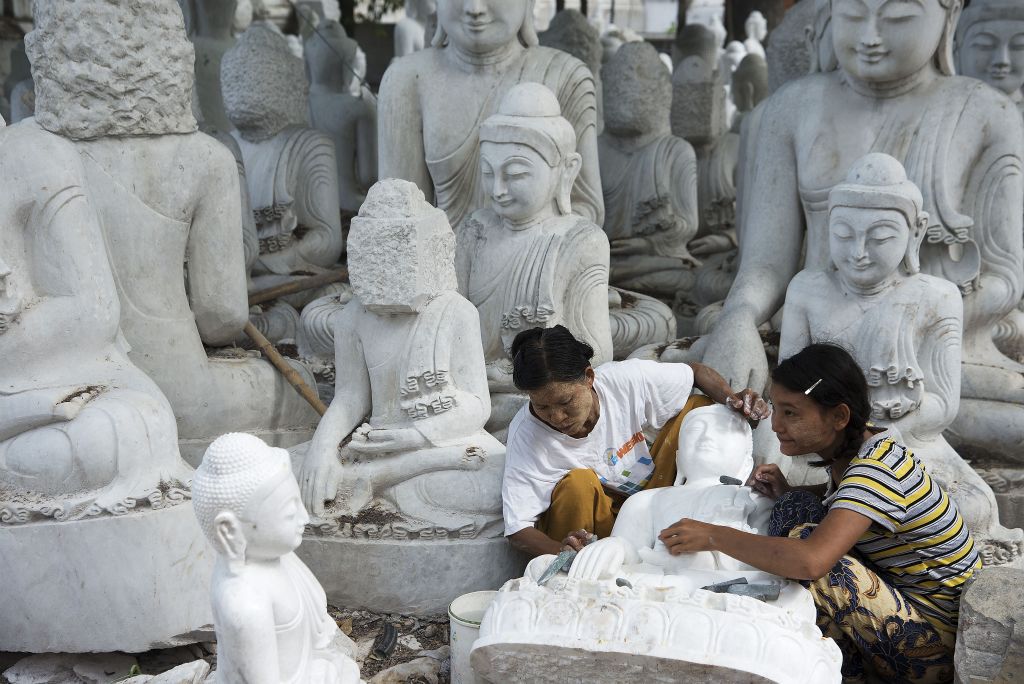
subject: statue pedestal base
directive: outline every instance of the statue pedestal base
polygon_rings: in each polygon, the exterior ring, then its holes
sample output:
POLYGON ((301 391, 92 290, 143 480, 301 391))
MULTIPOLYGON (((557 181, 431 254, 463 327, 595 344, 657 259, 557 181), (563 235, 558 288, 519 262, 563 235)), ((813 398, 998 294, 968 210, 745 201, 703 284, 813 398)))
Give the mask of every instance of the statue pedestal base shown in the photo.
POLYGON ((4 598, 0 618, 0 651, 41 653, 140 652, 211 639, 213 631, 209 592, 214 556, 198 526, 188 501, 168 508, 129 513, 124 516, 0 526, 0 578, 4 598))
POLYGON ((523 574, 527 559, 516 551, 504 537, 486 539, 421 541, 415 540, 373 540, 316 536, 307 536, 296 552, 312 571, 325 590, 330 604, 348 609, 363 609, 375 612, 415 615, 433 615, 445 613, 451 601, 464 593, 499 588, 509 579, 523 574))

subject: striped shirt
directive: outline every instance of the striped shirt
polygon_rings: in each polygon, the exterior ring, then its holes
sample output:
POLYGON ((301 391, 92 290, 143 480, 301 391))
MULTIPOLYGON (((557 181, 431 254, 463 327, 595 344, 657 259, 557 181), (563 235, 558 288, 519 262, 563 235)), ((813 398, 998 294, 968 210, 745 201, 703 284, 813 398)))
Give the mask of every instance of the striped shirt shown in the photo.
POLYGON ((973 538, 955 504, 941 486, 933 481, 916 455, 900 443, 898 433, 888 429, 867 440, 845 471, 838 486, 834 485, 830 474, 825 506, 851 510, 869 518, 873 522, 855 545, 856 550, 873 565, 880 576, 902 592, 907 599, 937 626, 956 630, 961 593, 967 580, 982 566, 973 538))

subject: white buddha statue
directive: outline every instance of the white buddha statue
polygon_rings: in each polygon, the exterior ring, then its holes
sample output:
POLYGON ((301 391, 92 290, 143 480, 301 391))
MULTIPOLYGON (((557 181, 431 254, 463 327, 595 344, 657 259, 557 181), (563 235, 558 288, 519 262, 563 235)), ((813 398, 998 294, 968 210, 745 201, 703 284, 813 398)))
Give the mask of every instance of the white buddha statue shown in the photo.
POLYGON ((217 670, 213 681, 224 684, 360 684, 359 667, 352 658, 356 648, 327 612, 327 599, 322 586, 294 552, 301 543, 307 517, 286 450, 267 446, 261 439, 247 434, 233 433, 221 436, 209 446, 194 478, 193 507, 203 533, 217 554, 210 590, 217 641, 217 670))
POLYGON ((393 512, 387 535, 402 539, 501 537, 500 483, 505 447, 482 429, 491 411, 477 311, 456 291, 455 238, 442 211, 429 206, 412 183, 391 179, 375 184, 351 227, 348 245, 350 279, 355 297, 333 318, 335 354, 335 395, 310 444, 295 451, 305 451, 299 473, 305 502, 315 516, 328 520, 355 516, 372 507, 393 512))
POLYGON ((767 21, 763 14, 759 11, 755 10, 749 14, 744 24, 746 38, 743 44, 746 50, 747 54, 755 54, 763 58, 766 56, 765 50, 763 45, 768 33, 768 28, 767 21))
POLYGON ((427 46, 428 38, 426 33, 429 19, 437 10, 437 0, 407 0, 405 4, 405 16, 395 23, 394 32, 394 56, 398 58, 422 50, 427 46))
POLYGON ((199 131, 191 110, 195 52, 186 36, 180 8, 174 0, 139 0, 129 5, 98 0, 80 0, 73 3, 38 3, 34 29, 26 39, 37 91, 36 121, 43 128, 73 141, 84 166, 86 193, 97 212, 120 303, 120 327, 130 347, 129 358, 158 384, 175 411, 183 454, 196 461, 211 440, 231 427, 258 432, 269 439, 301 441, 315 423, 316 415, 274 367, 259 358, 209 358, 205 348, 229 345, 242 333, 248 314, 239 178, 235 161, 225 147, 199 131), (85 54, 78 47, 84 43, 94 47, 85 54), (82 79, 83 68, 95 77, 82 79))
POLYGON ((919 254, 929 220, 920 190, 908 178, 902 165, 890 155, 870 154, 855 162, 844 182, 833 187, 828 198, 830 265, 824 270, 803 270, 792 280, 787 292, 779 354, 784 359, 816 341, 837 344, 849 349, 866 375, 871 394, 873 424, 897 428, 905 443, 922 459, 931 474, 949 491, 973 532, 981 539, 989 538, 999 523, 993 491, 950 446, 942 434, 954 420, 959 410, 961 379, 962 302, 955 285, 943 279, 922 273, 919 254))
POLYGON ((513 386, 511 361, 508 351, 516 334, 531 327, 564 324, 595 349, 594 364, 611 360, 613 354, 608 309, 608 241, 602 230, 587 219, 571 213, 570 191, 581 164, 571 124, 561 116, 556 97, 542 85, 527 82, 510 89, 495 115, 484 121, 479 132, 481 176, 491 198, 491 208, 479 210, 469 217, 458 234, 456 265, 460 289, 478 309, 488 378, 494 409, 489 429, 500 430, 527 399, 513 386))

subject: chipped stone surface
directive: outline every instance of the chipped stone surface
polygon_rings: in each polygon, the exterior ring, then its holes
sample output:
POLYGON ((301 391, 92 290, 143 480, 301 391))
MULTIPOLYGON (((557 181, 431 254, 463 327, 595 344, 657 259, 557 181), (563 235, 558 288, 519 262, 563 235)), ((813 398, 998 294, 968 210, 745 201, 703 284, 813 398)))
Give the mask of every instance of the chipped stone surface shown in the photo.
POLYGON ((1024 583, 1024 570, 997 567, 983 569, 963 593, 955 654, 956 681, 962 684, 985 681, 1012 682, 1024 679, 1024 606, 1024 594, 1019 590, 1024 583))
POLYGON ((4 672, 3 676, 9 684, 107 684, 124 678, 138 662, 134 657, 122 654, 39 654, 26 657, 4 672))

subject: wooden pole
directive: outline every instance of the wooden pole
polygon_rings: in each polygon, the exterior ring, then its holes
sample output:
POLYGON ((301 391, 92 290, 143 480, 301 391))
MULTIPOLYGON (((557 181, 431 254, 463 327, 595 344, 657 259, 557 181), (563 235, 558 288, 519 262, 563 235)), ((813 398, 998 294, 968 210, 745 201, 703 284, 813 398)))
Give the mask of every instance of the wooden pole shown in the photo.
POLYGON ((281 297, 321 287, 338 282, 346 281, 348 277, 348 269, 343 269, 339 271, 326 273, 308 277, 286 283, 254 293, 249 296, 249 306, 267 303, 281 297))
POLYGON ((327 407, 320 399, 316 391, 308 386, 299 374, 274 347, 265 336, 260 333, 250 321, 246 323, 244 331, 257 345, 262 352, 275 367, 278 371, 282 373, 291 386, 322 416, 326 413, 327 407))

